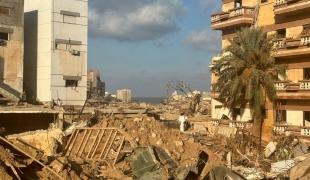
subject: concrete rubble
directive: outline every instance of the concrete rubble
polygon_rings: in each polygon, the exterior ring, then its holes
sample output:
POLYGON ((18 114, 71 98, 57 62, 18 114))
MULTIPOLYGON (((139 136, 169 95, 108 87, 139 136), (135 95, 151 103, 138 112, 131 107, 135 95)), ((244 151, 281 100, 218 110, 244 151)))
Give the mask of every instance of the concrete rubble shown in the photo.
POLYGON ((220 179, 224 177, 232 179, 275 179, 279 178, 306 179, 309 175, 309 144, 294 136, 279 136, 268 143, 264 142, 263 152, 257 157, 259 147, 258 140, 245 129, 241 129, 234 126, 216 127, 209 116, 197 111, 189 117, 190 127, 186 132, 180 133, 178 120, 179 114, 185 110, 182 104, 186 101, 169 101, 156 105, 141 103, 108 103, 93 105, 86 105, 81 114, 81 108, 62 108, 64 129, 60 129, 52 125, 47 129, 8 135, 1 138, 0 149, 1 153, 0 160, 0 177, 7 179, 42 179, 46 178, 59 179, 167 179, 220 179))

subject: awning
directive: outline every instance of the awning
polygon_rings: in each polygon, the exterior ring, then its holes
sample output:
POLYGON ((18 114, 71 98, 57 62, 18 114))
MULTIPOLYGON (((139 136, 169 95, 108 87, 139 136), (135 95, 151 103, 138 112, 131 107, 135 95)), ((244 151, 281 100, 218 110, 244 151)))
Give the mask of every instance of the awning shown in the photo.
POLYGON ((80 76, 63 76, 63 79, 66 80, 72 80, 79 81, 83 78, 80 76))

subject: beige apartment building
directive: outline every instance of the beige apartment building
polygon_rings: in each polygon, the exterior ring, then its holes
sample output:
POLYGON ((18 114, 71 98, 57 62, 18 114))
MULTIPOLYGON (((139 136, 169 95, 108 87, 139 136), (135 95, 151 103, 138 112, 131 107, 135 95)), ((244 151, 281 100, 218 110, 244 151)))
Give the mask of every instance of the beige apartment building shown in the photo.
POLYGON ((117 90, 116 95, 117 100, 120 100, 122 102, 128 103, 132 101, 132 91, 129 89, 124 89, 120 90, 117 90))
POLYGON ((24 50, 24 0, 0 0, 0 95, 9 99, 18 101, 23 93, 23 72, 24 50))
POLYGON ((24 86, 28 99, 34 99, 45 103, 54 102, 59 105, 83 105, 86 99, 87 85, 88 27, 88 0, 25 0, 25 71, 24 86))
MULTIPOLYGON (((287 78, 275 83, 279 100, 275 104, 269 103, 266 104, 266 117, 264 127, 265 140, 271 136, 272 131, 279 133, 295 128, 300 135, 310 136, 310 0, 222 0, 222 11, 211 15, 211 29, 222 31, 222 47, 223 49, 229 45, 229 39, 232 39, 240 28, 250 26, 255 24, 261 27, 269 34, 276 34, 275 46, 277 50, 274 55, 277 64, 287 64, 287 78)), ((226 108, 222 106, 221 102, 218 98, 217 92, 212 91, 212 100, 211 104, 212 108, 212 118, 216 119, 220 119, 224 116, 229 116, 229 112, 226 108)), ((250 111, 246 108, 240 110, 240 116, 236 119, 242 121, 247 121, 251 119, 250 111)), ((211 78, 211 86, 217 81, 217 77, 214 73, 211 78)), ((214 57, 211 63, 215 63, 220 57, 214 57)))

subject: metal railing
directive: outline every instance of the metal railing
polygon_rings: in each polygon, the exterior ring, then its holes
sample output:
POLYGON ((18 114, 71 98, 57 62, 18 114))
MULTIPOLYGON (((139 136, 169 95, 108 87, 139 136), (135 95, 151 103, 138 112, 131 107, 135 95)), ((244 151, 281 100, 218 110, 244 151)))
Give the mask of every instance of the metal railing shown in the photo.
POLYGON ((304 81, 300 81, 300 89, 303 90, 310 90, 310 80, 302 80, 304 81))
POLYGON ((240 7, 242 8, 237 8, 229 10, 228 12, 224 12, 220 14, 217 14, 211 15, 211 22, 221 21, 219 20, 224 19, 224 17, 231 18, 244 15, 252 15, 254 16, 255 11, 254 7, 240 7))

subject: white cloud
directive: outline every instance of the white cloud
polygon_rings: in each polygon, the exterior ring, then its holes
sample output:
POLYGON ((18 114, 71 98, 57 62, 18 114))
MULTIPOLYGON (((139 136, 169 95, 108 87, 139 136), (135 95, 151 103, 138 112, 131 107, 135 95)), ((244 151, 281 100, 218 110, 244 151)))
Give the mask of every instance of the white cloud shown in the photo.
POLYGON ((183 6, 180 0, 92 0, 90 3, 90 10, 89 14, 90 30, 91 35, 97 37, 102 37, 116 39, 122 41, 138 41, 153 40, 161 38, 166 35, 175 32, 179 29, 176 24, 176 21, 178 17, 182 16, 183 12, 183 6))
POLYGON ((187 45, 191 46, 196 49, 201 50, 207 51, 212 53, 216 53, 220 52, 221 48, 220 46, 221 42, 220 35, 218 32, 206 30, 204 31, 198 31, 190 33, 185 39, 184 41, 187 45))

